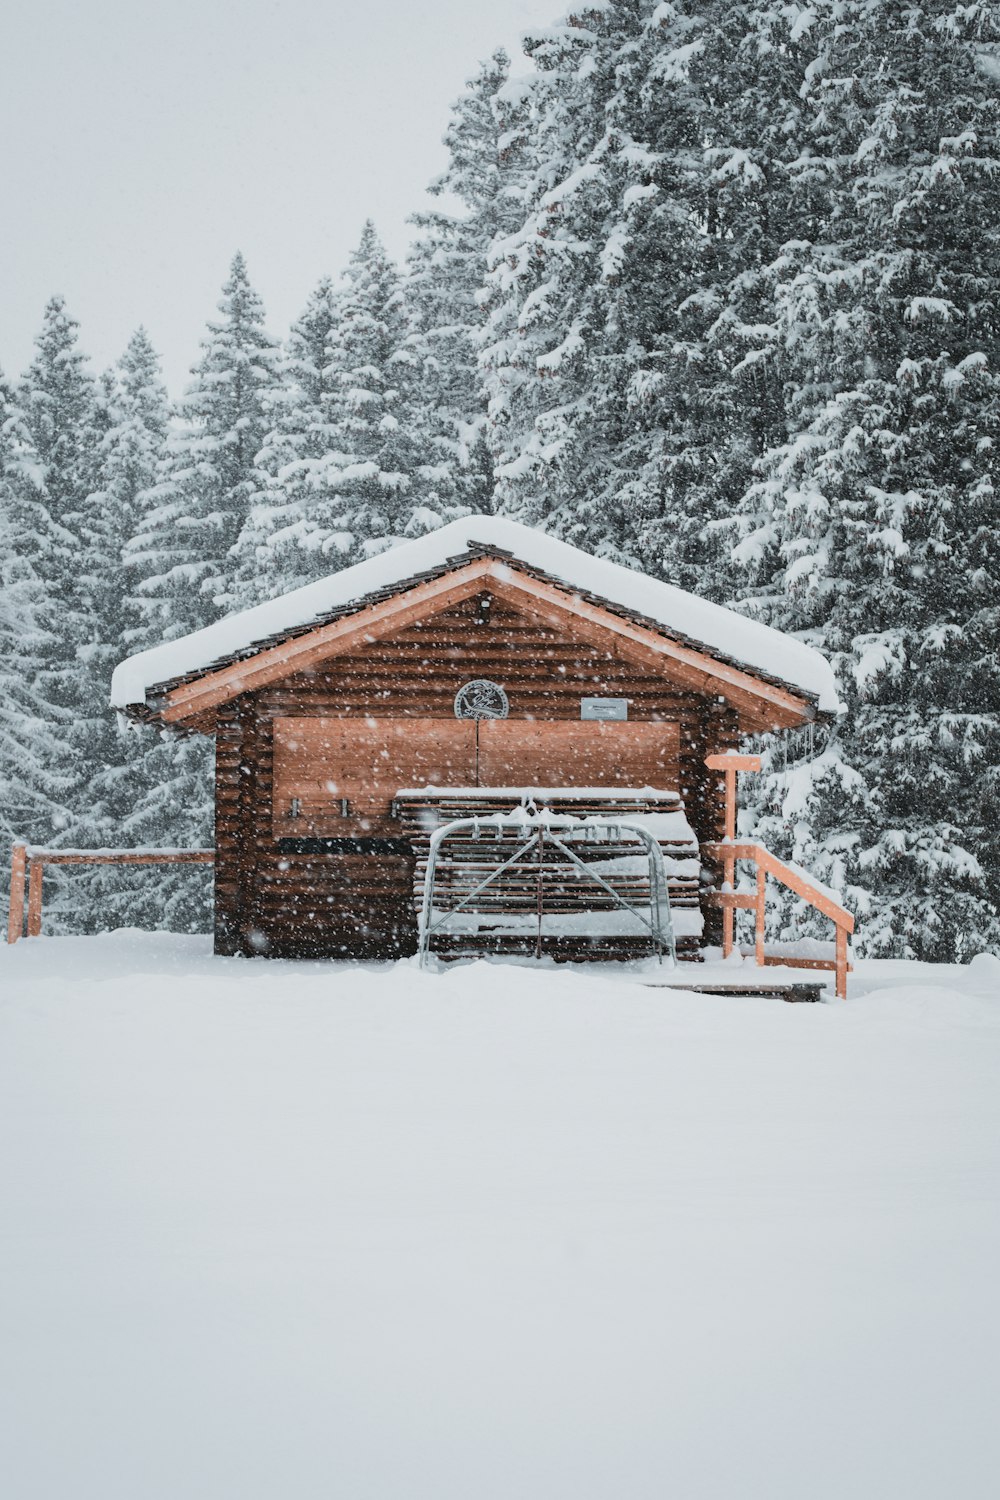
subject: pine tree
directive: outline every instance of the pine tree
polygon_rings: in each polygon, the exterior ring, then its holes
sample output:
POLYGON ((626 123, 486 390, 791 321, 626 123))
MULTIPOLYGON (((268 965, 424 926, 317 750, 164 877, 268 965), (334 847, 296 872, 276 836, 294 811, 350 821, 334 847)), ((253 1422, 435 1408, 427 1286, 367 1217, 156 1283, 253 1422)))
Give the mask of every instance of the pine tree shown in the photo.
POLYGON ((300 319, 293 326, 281 359, 281 380, 267 410, 270 427, 257 460, 258 484, 251 509, 234 549, 234 583, 229 602, 232 607, 244 607, 298 587, 338 567, 341 556, 340 534, 328 523, 338 504, 334 490, 323 481, 329 467, 323 461, 342 452, 344 437, 340 424, 340 379, 335 359, 341 324, 341 297, 329 278, 324 278, 314 291, 300 319))
POLYGON ((369 221, 340 288, 322 281, 292 332, 282 362, 283 384, 267 410, 272 423, 257 461, 257 494, 233 552, 234 583, 227 602, 236 608, 299 587, 407 536, 418 535, 462 513, 453 465, 428 416, 420 364, 411 347, 412 321, 397 272, 369 221))
POLYGON ((811 192, 820 183, 822 238, 791 245, 776 294, 787 371, 790 438, 767 453, 747 498, 739 556, 758 580, 753 607, 774 623, 806 634, 835 660, 848 712, 833 744, 790 776, 774 770, 764 790, 770 829, 796 857, 847 890, 862 917, 860 944, 870 954, 949 960, 1000 942, 1000 868, 995 831, 1000 810, 1000 516, 996 499, 1000 365, 997 95, 978 63, 983 47, 997 44, 996 19, 984 11, 875 0, 824 10, 811 83, 813 149, 803 165, 811 192))
POLYGON ((638 554, 657 557, 668 578, 703 594, 724 599, 732 591, 733 571, 718 532, 749 484, 754 459, 785 436, 782 369, 774 308, 776 267, 790 238, 813 233, 815 222, 803 171, 795 177, 803 146, 802 91, 813 59, 809 13, 755 3, 735 5, 711 4, 652 9, 644 33, 645 72, 640 97, 648 103, 650 152, 659 165, 651 179, 657 190, 626 266, 643 356, 630 383, 630 404, 638 422, 631 442, 638 554))
POLYGON ((591 439, 600 430, 594 359, 602 347, 603 320, 594 310, 600 295, 600 255, 610 191, 604 166, 603 89, 624 21, 621 4, 614 4, 602 15, 595 10, 569 17, 566 25, 525 42, 537 73, 516 88, 501 91, 496 102, 506 140, 511 209, 518 214, 515 228, 496 236, 490 248, 481 357, 489 397, 490 439, 495 459, 497 508, 530 523, 571 532, 575 497, 585 492, 593 470, 591 439))
POLYGON ((421 425, 419 371, 406 346, 412 328, 397 272, 369 220, 347 268, 331 368, 336 384, 335 421, 340 446, 317 462, 312 481, 325 500, 309 545, 318 560, 331 553, 345 564, 432 529, 462 512, 440 454, 421 425))
MULTIPOLYGON (((33 360, 21 384, 19 396, 28 435, 39 462, 41 504, 48 519, 44 549, 37 558, 36 569, 45 587, 48 620, 58 619, 58 630, 39 684, 58 731, 52 746, 54 784, 62 789, 50 807, 44 842, 73 845, 79 839, 81 810, 87 802, 89 728, 93 706, 80 659, 90 639, 87 593, 81 579, 81 558, 85 554, 88 498, 96 487, 98 424, 103 400, 78 344, 78 324, 67 314, 63 298, 54 296, 47 304, 33 360)), ((62 900, 51 907, 54 920, 59 923, 62 900)), ((53 884, 68 887, 68 883, 55 877, 53 884)))
MULTIPOLYGON (((81 661, 94 707, 88 747, 88 804, 82 824, 87 844, 94 847, 196 847, 211 839, 207 808, 211 772, 202 746, 195 750, 175 738, 119 725, 107 706, 111 673, 125 654, 152 644, 132 604, 139 579, 126 559, 125 545, 140 527, 149 490, 154 487, 167 444, 169 409, 156 352, 142 327, 131 338, 110 383, 99 450, 100 486, 88 499, 82 584, 86 595, 91 636, 81 661)), ((207 894, 203 872, 186 867, 177 871, 152 867, 149 871, 97 865, 79 875, 81 921, 94 928, 125 925, 166 926, 178 931, 204 926, 207 894)))
POLYGON ((57 546, 57 533, 44 503, 44 472, 12 385, 0 374, 0 849, 6 862, 13 839, 43 844, 62 826, 61 811, 74 787, 61 737, 67 726, 59 709, 47 696, 48 675, 60 649, 60 612, 47 587, 43 570, 57 546))
POLYGON ((219 306, 220 320, 210 323, 202 354, 180 408, 184 426, 171 443, 153 498, 129 547, 129 563, 144 578, 136 597, 152 635, 160 641, 200 628, 218 617, 232 591, 232 552, 260 482, 254 462, 267 434, 266 408, 279 380, 276 344, 265 331, 263 305, 249 281, 243 256, 235 255, 219 306))
POLYGON ((455 103, 445 140, 450 158, 447 170, 429 186, 431 194, 457 198, 460 212, 424 211, 411 217, 420 232, 408 259, 405 293, 416 326, 405 345, 420 383, 418 416, 430 442, 439 448, 456 499, 477 513, 492 510, 493 486, 492 461, 486 435, 486 400, 478 360, 479 336, 484 322, 480 294, 486 270, 488 249, 497 234, 513 228, 512 203, 508 198, 497 97, 507 85, 510 59, 498 49, 468 82, 465 94, 455 103))
MULTIPOLYGON (((175 597, 164 585, 164 559, 149 546, 162 522, 163 486, 174 456, 170 450, 170 411, 157 356, 144 329, 137 330, 119 363, 115 420, 102 445, 102 479, 108 510, 121 528, 118 574, 122 605, 117 617, 117 660, 181 634, 189 602, 182 589, 175 597), (180 621, 170 607, 175 598, 180 621)), ((163 731, 117 724, 101 770, 95 779, 95 807, 108 832, 108 841, 123 846, 196 848, 212 846, 212 745, 202 737, 179 737, 163 731)), ((198 867, 154 867, 149 875, 134 874, 104 881, 104 899, 109 919, 175 931, 203 931, 210 923, 210 877, 198 867)))
POLYGON ((20 397, 27 429, 41 465, 45 505, 54 528, 44 562, 45 584, 64 612, 62 664, 54 668, 53 688, 68 705, 78 705, 77 649, 86 637, 84 603, 79 585, 81 546, 87 511, 87 499, 94 489, 97 472, 97 444, 99 392, 78 344, 78 324, 67 314, 63 298, 54 296, 45 307, 42 329, 36 341, 36 354, 21 384, 20 397))
MULTIPOLYGON (((99 510, 107 542, 101 544, 102 555, 116 554, 116 572, 104 580, 104 593, 98 605, 102 619, 108 622, 103 633, 113 640, 115 652, 123 645, 140 649, 155 643, 144 634, 131 597, 135 589, 134 564, 125 558, 128 540, 142 529, 149 493, 157 483, 167 444, 169 425, 169 405, 157 355, 145 329, 140 327, 132 336, 117 367, 110 424, 101 444, 99 510)), ((113 669, 117 659, 110 653, 105 666, 113 669)))
POLYGON ((712 525, 742 493, 753 453, 765 446, 779 413, 762 311, 771 287, 765 272, 781 231, 785 165, 796 153, 795 115, 804 62, 787 17, 762 6, 663 6, 640 0, 615 0, 572 13, 563 26, 534 38, 527 47, 539 70, 522 91, 519 184, 524 216, 516 232, 495 240, 487 289, 489 322, 483 355, 489 385, 500 507, 592 548, 713 594, 722 591, 724 570, 712 525))

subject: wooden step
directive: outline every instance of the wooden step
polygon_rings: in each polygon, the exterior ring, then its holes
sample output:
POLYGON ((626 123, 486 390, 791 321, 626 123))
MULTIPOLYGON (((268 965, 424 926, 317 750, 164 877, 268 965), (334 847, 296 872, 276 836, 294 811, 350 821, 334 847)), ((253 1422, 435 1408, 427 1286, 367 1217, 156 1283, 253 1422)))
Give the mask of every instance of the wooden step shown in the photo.
POLYGON ((796 982, 785 983, 769 981, 734 983, 717 982, 697 983, 672 983, 655 979, 639 981, 645 987, 704 994, 745 998, 775 998, 791 1003, 815 1003, 821 1001, 824 988, 820 983, 796 982))

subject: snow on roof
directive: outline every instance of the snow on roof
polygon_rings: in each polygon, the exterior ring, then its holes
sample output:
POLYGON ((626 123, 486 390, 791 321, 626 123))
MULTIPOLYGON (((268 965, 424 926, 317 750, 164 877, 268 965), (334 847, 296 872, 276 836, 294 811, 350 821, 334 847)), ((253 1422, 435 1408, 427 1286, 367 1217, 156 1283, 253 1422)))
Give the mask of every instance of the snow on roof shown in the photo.
POLYGON ((128 658, 113 673, 110 702, 115 709, 144 703, 149 688, 209 669, 283 633, 301 629, 379 591, 442 567, 473 548, 495 548, 574 590, 592 594, 721 655, 814 697, 821 711, 836 712, 839 700, 832 668, 821 654, 803 642, 674 586, 586 552, 546 534, 505 518, 474 514, 256 607, 225 617, 203 629, 128 658))

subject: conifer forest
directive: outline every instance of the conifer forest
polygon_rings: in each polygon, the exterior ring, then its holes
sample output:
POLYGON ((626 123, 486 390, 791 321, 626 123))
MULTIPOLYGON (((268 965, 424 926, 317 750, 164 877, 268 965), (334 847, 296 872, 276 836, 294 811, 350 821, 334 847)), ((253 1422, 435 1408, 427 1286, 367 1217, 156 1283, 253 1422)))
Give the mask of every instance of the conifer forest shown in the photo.
MULTIPOLYGON (((44 309, 31 365, 0 380, 0 856, 15 838, 55 848, 212 844, 211 744, 118 725, 107 705, 111 670, 122 658, 337 570, 470 512, 501 513, 799 635, 834 662, 846 711, 833 729, 770 750, 748 790, 754 827, 768 846, 838 890, 857 917, 860 955, 958 961, 1000 942, 1000 10, 971 0, 816 0, 807 7, 713 0, 590 0, 525 40, 526 58, 488 57, 443 121, 449 165, 412 221, 412 250, 396 265, 367 221, 348 264, 302 294, 302 315, 281 337, 270 325, 243 254, 235 252, 185 391, 169 398, 149 335, 139 327, 113 369, 94 373, 73 310, 56 294, 44 309)), ((177 867, 149 879, 102 865, 52 879, 47 930, 70 933, 126 925, 206 930, 212 893, 203 871, 177 867)))

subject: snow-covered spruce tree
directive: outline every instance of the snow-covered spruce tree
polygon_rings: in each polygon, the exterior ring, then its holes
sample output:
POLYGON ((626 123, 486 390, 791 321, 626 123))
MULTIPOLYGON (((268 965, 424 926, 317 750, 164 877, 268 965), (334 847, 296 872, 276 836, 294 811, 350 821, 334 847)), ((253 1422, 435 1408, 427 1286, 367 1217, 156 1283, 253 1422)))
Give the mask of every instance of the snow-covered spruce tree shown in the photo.
MULTIPOLYGON (((338 557, 342 565, 383 550, 399 540, 421 534, 462 513, 448 466, 421 419, 420 363, 413 360, 406 345, 412 327, 397 271, 369 221, 347 268, 332 364, 337 387, 335 411, 341 446, 316 462, 313 482, 324 497, 323 511, 310 545, 320 564, 324 555, 338 557)), ((316 570, 330 572, 329 561, 316 570)))
POLYGON ((700 290, 699 267, 705 234, 696 173, 705 120, 688 77, 689 59, 699 44, 704 21, 671 7, 640 4, 609 8, 604 23, 616 26, 618 44, 596 94, 602 132, 585 166, 598 171, 608 190, 590 301, 592 352, 587 381, 601 415, 592 465, 577 501, 567 495, 573 539, 707 593, 705 526, 718 491, 714 474, 722 447, 704 395, 703 355, 686 347, 691 316, 684 303, 700 290))
POLYGON ((277 345, 264 329, 264 312, 260 299, 250 284, 243 256, 235 255, 219 306, 220 319, 209 323, 202 356, 180 406, 182 429, 172 436, 160 478, 128 549, 129 564, 141 578, 136 597, 154 640, 165 640, 204 626, 217 618, 231 591, 233 560, 231 553, 260 482, 254 461, 267 433, 266 407, 279 380, 277 345))
MULTIPOLYGON (((661 252, 661 283, 675 284, 665 322, 642 340, 653 356, 637 376, 643 398, 635 402, 638 487, 650 519, 643 532, 643 554, 653 550, 670 559, 670 577, 699 592, 725 599, 732 591, 733 571, 717 528, 735 509, 750 479, 754 459, 785 436, 782 364, 775 323, 773 288, 782 246, 795 234, 813 234, 815 218, 805 171, 795 176, 803 146, 802 89, 813 59, 809 13, 762 3, 732 4, 712 3, 653 9, 647 29, 644 96, 650 116, 650 146, 662 164, 649 229, 661 252), (676 235, 677 216, 697 226, 696 237, 676 235), (640 449, 648 440, 650 457, 644 465, 640 449)), ((656 307, 659 287, 644 273, 649 251, 639 254, 635 296, 656 307)))
POLYGON ((233 607, 245 607, 308 583, 341 565, 340 533, 330 524, 339 504, 335 491, 323 482, 331 467, 322 462, 332 456, 343 456, 344 434, 340 426, 341 384, 337 356, 343 296, 326 277, 314 290, 300 319, 293 326, 281 357, 279 383, 265 410, 269 427, 257 460, 258 489, 233 551, 234 580, 229 601, 233 607))
POLYGON ((478 342, 483 320, 481 290, 486 269, 488 248, 497 234, 513 228, 514 204, 506 192, 505 144, 496 101, 509 79, 509 58, 499 49, 479 68, 452 109, 452 118, 444 139, 450 155, 447 170, 429 186, 430 193, 459 200, 459 212, 423 211, 411 217, 420 232, 408 257, 405 296, 416 325, 405 346, 420 380, 419 415, 429 442, 439 447, 456 497, 474 512, 491 511, 493 488, 492 459, 485 434, 486 404, 478 362, 478 342))
MULTIPOLYGON (((138 518, 124 555, 130 581, 127 650, 136 651, 182 635, 217 619, 232 599, 234 561, 230 553, 261 483, 255 460, 269 426, 267 414, 280 378, 277 347, 265 330, 262 303, 250 284, 242 255, 235 255, 219 306, 220 318, 210 323, 202 354, 180 408, 181 429, 169 435, 155 483, 137 493, 138 518)), ((136 842, 192 848, 212 845, 212 743, 199 735, 183 739, 162 735, 141 752, 140 787, 127 829, 136 842)), ((150 917, 172 930, 200 930, 208 923, 208 881, 190 870, 166 868, 157 875, 155 892, 161 910, 150 917)))
POLYGON ((630 560, 703 592, 721 592, 720 548, 709 526, 742 494, 753 453, 765 446, 780 415, 780 386, 765 358, 772 331, 761 319, 770 285, 760 277, 783 230, 780 205, 787 197, 784 164, 796 156, 795 120, 805 60, 788 18, 763 6, 655 5, 644 0, 615 0, 572 13, 565 24, 528 42, 538 70, 520 89, 526 136, 520 152, 521 225, 493 244, 487 290, 489 318, 483 353, 497 461, 499 506, 603 552, 630 560))
POLYGON ((61 610, 46 585, 45 568, 61 542, 44 503, 44 473, 12 385, 0 374, 0 855, 7 866, 11 842, 15 838, 41 844, 63 830, 64 815, 75 781, 66 753, 64 713, 47 695, 50 669, 59 661, 61 610))
POLYGON ((89 497, 96 487, 100 394, 78 344, 78 324, 67 314, 63 298, 54 296, 47 304, 33 360, 21 383, 19 397, 26 425, 40 465, 44 503, 52 524, 49 544, 41 561, 46 588, 62 612, 62 640, 58 659, 53 661, 48 674, 50 699, 79 713, 85 689, 79 673, 78 650, 88 638, 84 596, 80 586, 81 557, 89 497))
POLYGON ((739 558, 755 571, 757 612, 785 629, 799 630, 828 653, 838 667, 847 713, 832 746, 790 775, 773 768, 765 784, 766 836, 848 893, 860 916, 859 947, 869 954, 951 960, 1000 943, 1000 518, 996 492, 1000 405, 1000 158, 996 80, 981 65, 997 52, 996 15, 987 9, 860 0, 818 12, 817 65, 809 75, 814 144, 803 170, 824 201, 815 241, 791 244, 777 294, 793 436, 766 455, 746 502, 739 558))
MULTIPOLYGON (((163 485, 169 478, 172 462, 169 407, 157 356, 142 328, 132 338, 119 364, 114 420, 102 446, 102 481, 112 512, 120 514, 128 527, 119 558, 123 602, 118 659, 175 637, 187 630, 187 602, 178 577, 176 616, 170 589, 164 586, 165 558, 149 546, 162 522, 163 485), (151 579, 155 588, 152 596, 145 587, 151 579)), ((212 745, 203 736, 179 737, 163 731, 116 724, 117 742, 110 750, 96 787, 96 810, 109 829, 117 829, 111 842, 119 845, 192 848, 212 846, 212 745)), ((121 880, 121 895, 114 880, 108 903, 111 918, 176 931, 203 931, 210 921, 210 876, 196 867, 161 867, 121 880)))
POLYGON ((157 355, 145 329, 140 327, 132 336, 116 368, 108 422, 99 449, 99 487, 92 498, 90 527, 100 558, 111 559, 95 578, 92 590, 92 613, 101 620, 100 634, 107 639, 99 672, 107 680, 123 651, 148 647, 159 638, 145 630, 141 611, 132 596, 142 575, 138 575, 127 544, 142 530, 151 493, 160 478, 167 447, 170 411, 157 355))
POLYGON ((281 365, 282 383, 265 408, 271 424, 257 459, 257 492, 233 551, 234 582, 228 602, 239 607, 313 581, 399 539, 429 530, 462 512, 454 453, 443 440, 422 384, 422 367, 409 341, 413 326, 397 272, 369 222, 340 287, 323 280, 292 330, 281 365))
POLYGON ((509 197, 518 222, 491 243, 481 358, 489 399, 490 439, 495 459, 497 509, 576 538, 576 510, 582 495, 594 496, 605 448, 604 407, 613 384, 617 350, 606 335, 600 253, 607 244, 615 192, 605 107, 626 34, 637 36, 636 6, 617 4, 582 10, 562 25, 525 40, 537 73, 502 87, 496 100, 500 122, 508 138, 509 197))
MULTIPOLYGON (((50 710, 53 787, 60 789, 49 807, 48 827, 35 834, 36 841, 71 846, 81 841, 81 818, 88 802, 90 727, 95 708, 86 675, 81 669, 81 653, 91 639, 86 594, 81 582, 89 497, 96 487, 98 432, 104 401, 78 344, 78 324, 67 314, 63 298, 54 296, 46 306, 34 358, 21 383, 19 394, 25 426, 38 461, 40 506, 47 517, 45 543, 34 564, 47 595, 47 623, 59 625, 37 685, 50 710)), ((73 906, 72 880, 51 876, 55 899, 46 901, 51 924, 57 927, 73 906)))
MULTIPOLYGON (((169 410, 157 355, 142 327, 132 337, 113 375, 99 448, 99 488, 88 498, 81 583, 86 599, 91 638, 81 655, 95 709, 90 730, 88 806, 83 818, 88 846, 193 847, 210 840, 210 823, 205 816, 205 786, 209 781, 204 750, 150 731, 121 727, 107 705, 111 672, 125 654, 155 643, 135 609, 135 567, 126 561, 125 546, 141 525, 150 490, 155 486, 167 443, 169 410), (186 783, 191 762, 200 782, 194 789, 186 783)), ((85 915, 90 926, 166 926, 182 930, 205 923, 207 888, 204 872, 193 868, 140 870, 98 865, 76 877, 86 892, 85 915)))

